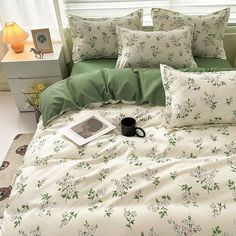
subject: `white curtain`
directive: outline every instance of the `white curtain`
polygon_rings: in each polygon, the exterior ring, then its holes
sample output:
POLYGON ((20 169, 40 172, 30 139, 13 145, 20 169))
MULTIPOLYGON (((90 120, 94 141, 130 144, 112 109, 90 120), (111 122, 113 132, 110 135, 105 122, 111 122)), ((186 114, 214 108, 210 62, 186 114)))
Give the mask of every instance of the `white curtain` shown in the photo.
MULTIPOLYGON (((0 0, 0 21, 3 28, 5 23, 10 21, 14 21, 27 31, 31 37, 31 31, 32 29, 49 28, 51 37, 53 41, 60 41, 59 30, 58 32, 57 21, 56 16, 54 8, 53 0, 0 0)), ((30 36, 29 40, 31 40, 30 36)))
MULTIPOLYGON (((95 17, 124 15, 133 9, 144 8, 144 25, 152 25, 150 14, 151 7, 161 7, 176 10, 188 14, 205 14, 226 7, 231 7, 230 23, 236 23, 236 0, 212 0, 210 1, 202 0, 129 0, 131 1, 123 0, 64 0, 64 5, 62 0, 55 0, 59 3, 61 10, 61 14, 63 26, 68 26, 68 22, 66 16, 71 13, 77 14, 83 16, 91 16, 95 17)), ((30 29, 49 28, 52 39, 54 41, 60 40, 59 32, 57 24, 58 24, 55 12, 53 0, 0 0, 0 22, 2 26, 7 22, 11 21, 15 21, 31 35, 30 29)))

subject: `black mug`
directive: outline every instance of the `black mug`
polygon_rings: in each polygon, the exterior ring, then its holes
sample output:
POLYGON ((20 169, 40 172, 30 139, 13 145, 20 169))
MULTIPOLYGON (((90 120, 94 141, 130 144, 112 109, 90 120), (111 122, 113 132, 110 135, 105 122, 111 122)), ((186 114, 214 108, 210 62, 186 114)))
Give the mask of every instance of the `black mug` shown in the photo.
POLYGON ((130 117, 126 117, 121 120, 121 125, 122 135, 130 137, 133 136, 137 135, 139 137, 145 137, 145 132, 142 128, 138 127, 136 127, 136 121, 135 119, 130 117), (142 132, 142 135, 141 135, 136 131, 139 130, 142 132))

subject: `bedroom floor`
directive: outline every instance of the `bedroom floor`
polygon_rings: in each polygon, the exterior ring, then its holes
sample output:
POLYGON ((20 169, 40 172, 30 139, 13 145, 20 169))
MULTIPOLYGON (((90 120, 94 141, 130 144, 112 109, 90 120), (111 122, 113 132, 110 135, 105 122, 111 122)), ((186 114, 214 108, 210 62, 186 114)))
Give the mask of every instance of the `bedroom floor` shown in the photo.
POLYGON ((5 156, 11 144, 13 139, 17 134, 22 133, 34 133, 36 129, 36 124, 34 114, 33 112, 26 112, 20 113, 17 108, 15 104, 14 99, 10 92, 0 92, 0 164, 5 157, 5 156))

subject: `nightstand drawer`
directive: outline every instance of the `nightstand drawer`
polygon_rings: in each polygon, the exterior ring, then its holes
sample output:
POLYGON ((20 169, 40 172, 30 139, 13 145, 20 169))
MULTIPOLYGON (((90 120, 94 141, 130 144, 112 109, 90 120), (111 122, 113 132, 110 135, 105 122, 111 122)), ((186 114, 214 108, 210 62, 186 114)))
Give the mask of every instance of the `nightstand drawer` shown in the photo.
POLYGON ((33 84, 34 85, 40 83, 44 83, 47 87, 63 79, 60 77, 43 77, 41 78, 33 78, 35 79, 29 78, 12 79, 8 79, 9 86, 12 92, 15 93, 20 93, 29 91, 33 84))
POLYGON ((15 102, 19 111, 33 111, 34 109, 33 107, 29 105, 26 101, 26 97, 22 94, 13 94, 15 102))
POLYGON ((8 63, 3 62, 3 66, 7 77, 10 78, 24 78, 28 78, 33 77, 34 78, 38 76, 42 77, 45 76, 61 76, 61 71, 59 63, 57 60, 39 60, 37 61, 27 61, 7 62, 8 63))

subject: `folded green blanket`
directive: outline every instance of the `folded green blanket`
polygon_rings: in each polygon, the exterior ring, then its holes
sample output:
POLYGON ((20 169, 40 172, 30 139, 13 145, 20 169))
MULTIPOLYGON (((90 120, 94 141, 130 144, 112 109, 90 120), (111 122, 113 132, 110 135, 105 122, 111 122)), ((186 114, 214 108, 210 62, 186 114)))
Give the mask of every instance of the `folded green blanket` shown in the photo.
MULTIPOLYGON (((165 95, 162 83, 160 69, 143 69, 135 71, 128 68, 126 69, 104 69, 85 73, 72 76, 65 80, 60 81, 47 88, 40 96, 40 104, 39 109, 42 114, 43 124, 45 125, 66 111, 74 109, 81 109, 90 104, 99 102, 103 103, 107 103, 112 100, 134 102, 139 105, 146 103, 153 105, 165 106, 165 95)), ((234 70, 231 68, 224 69, 222 68, 186 68, 180 70, 188 72, 208 72, 228 70, 234 70)))

